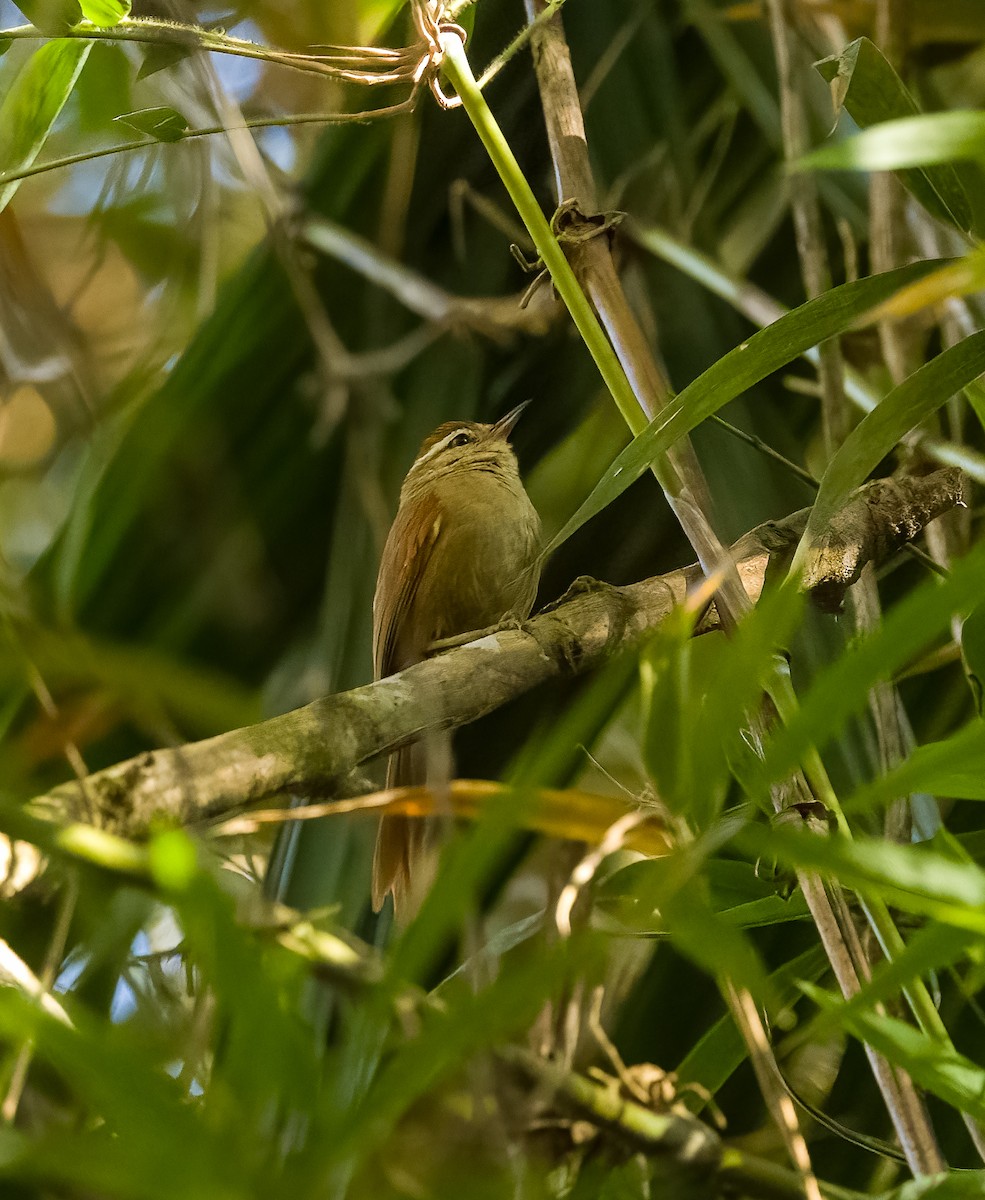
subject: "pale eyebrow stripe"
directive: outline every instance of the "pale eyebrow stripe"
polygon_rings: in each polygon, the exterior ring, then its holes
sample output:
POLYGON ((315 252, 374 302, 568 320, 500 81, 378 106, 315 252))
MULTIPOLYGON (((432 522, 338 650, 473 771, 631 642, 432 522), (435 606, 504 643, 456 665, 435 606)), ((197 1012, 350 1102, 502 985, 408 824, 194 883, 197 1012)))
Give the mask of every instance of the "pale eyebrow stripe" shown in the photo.
POLYGON ((464 427, 460 427, 453 430, 444 438, 433 446, 424 454, 414 461, 411 468, 412 470, 430 459, 447 447, 450 442, 456 437, 469 431, 464 427))

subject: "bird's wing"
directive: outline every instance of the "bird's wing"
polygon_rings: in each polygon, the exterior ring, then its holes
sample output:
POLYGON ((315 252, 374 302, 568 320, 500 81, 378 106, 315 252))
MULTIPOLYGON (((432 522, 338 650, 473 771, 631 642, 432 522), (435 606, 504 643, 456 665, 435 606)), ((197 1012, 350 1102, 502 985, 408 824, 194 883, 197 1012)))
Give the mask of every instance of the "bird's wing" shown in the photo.
POLYGON ((373 606, 374 628, 374 670, 377 678, 382 678, 419 660, 426 646, 404 646, 401 653, 402 634, 422 578, 441 534, 442 514, 440 503, 433 492, 427 492, 410 504, 400 506, 384 547, 373 606))

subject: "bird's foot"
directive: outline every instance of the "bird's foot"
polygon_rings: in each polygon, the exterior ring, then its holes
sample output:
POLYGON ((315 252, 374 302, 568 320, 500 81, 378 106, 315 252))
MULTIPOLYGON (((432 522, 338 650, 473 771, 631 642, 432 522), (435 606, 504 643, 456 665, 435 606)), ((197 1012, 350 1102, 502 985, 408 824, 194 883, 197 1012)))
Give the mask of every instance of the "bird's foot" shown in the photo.
POLYGON ((505 631, 513 631, 521 629, 524 621, 512 614, 506 614, 499 622, 487 627, 436 640, 429 644, 426 653, 427 658, 435 655, 505 631))
POLYGON ((557 609, 568 602, 577 598, 596 593, 618 591, 616 586, 587 575, 583 575, 576 578, 562 596, 546 605, 539 611, 538 615, 549 613, 557 609))

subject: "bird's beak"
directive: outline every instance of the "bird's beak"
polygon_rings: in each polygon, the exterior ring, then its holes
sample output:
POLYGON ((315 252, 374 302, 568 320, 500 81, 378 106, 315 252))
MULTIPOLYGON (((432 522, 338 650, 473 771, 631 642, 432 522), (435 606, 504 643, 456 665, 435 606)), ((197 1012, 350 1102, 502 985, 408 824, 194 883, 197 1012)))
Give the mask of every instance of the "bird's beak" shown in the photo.
POLYGON ((522 414, 532 401, 528 399, 515 407, 505 415, 495 422, 491 429, 491 436, 505 440, 507 439, 522 414))

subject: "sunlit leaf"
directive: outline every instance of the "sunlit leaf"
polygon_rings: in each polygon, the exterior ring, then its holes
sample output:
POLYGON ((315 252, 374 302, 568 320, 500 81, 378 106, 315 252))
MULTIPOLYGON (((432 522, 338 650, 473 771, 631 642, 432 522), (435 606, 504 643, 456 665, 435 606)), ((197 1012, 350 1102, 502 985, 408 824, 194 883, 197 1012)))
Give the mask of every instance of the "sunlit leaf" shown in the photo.
POLYGON ((34 163, 73 88, 90 50, 90 43, 76 40, 57 40, 40 47, 20 70, 9 86, 0 105, 0 212, 9 203, 20 185, 20 180, 3 181, 4 174, 29 167, 34 163))
POLYGON ((923 167, 963 160, 979 163, 985 160, 985 112, 973 110, 954 110, 946 112, 916 115, 883 122, 844 140, 822 146, 800 160, 803 167, 840 169, 891 170, 923 167))
POLYGON ((98 27, 105 28, 110 28, 118 24, 129 15, 132 7, 131 0, 79 0, 84 17, 98 27))
POLYGON ((914 284, 902 289, 894 296, 874 309, 870 315, 873 320, 907 317, 952 298, 968 295, 982 290, 985 285, 985 249, 978 244, 962 258, 941 268, 914 284))
POLYGON ((197 857, 194 844, 183 830, 168 830, 153 837, 148 846, 148 858, 150 870, 156 883, 165 891, 181 891, 189 885, 196 871, 197 857))

